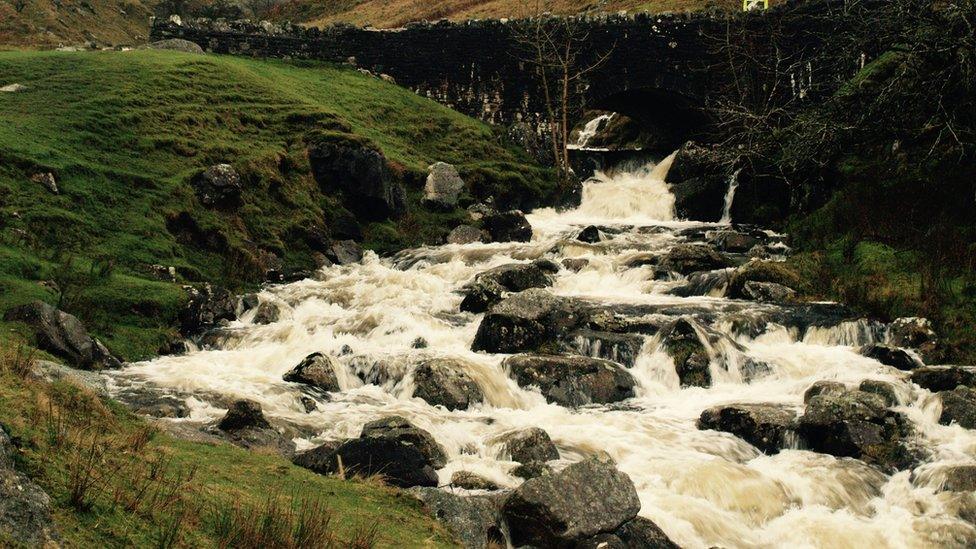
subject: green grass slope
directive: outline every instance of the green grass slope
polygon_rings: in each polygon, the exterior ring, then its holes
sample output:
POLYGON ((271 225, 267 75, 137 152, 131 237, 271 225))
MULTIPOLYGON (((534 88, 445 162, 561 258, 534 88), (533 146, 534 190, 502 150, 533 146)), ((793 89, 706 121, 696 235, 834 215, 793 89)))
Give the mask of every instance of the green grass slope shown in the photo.
POLYGON ((520 151, 502 144, 489 127, 391 84, 349 70, 318 63, 295 63, 148 51, 90 53, 0 52, 0 84, 21 83, 27 91, 0 94, 0 311, 35 298, 58 302, 128 360, 152 354, 172 325, 183 296, 178 285, 154 280, 147 267, 153 264, 175 266, 182 282, 216 282, 239 289, 259 281, 275 255, 286 269, 313 266, 306 238, 310 226, 326 227, 350 216, 333 197, 323 193, 311 175, 303 141, 307 135, 324 131, 377 145, 407 182, 410 211, 402 220, 364 225, 366 245, 383 252, 438 239, 463 218, 461 212, 435 213, 418 204, 426 166, 437 160, 456 164, 464 177, 482 191, 540 198, 552 188, 546 171, 532 165, 520 151), (232 163, 244 180, 243 206, 233 212, 208 209, 199 203, 188 181, 205 167, 218 163, 232 163), (45 172, 55 173, 61 193, 54 195, 30 177, 45 172))

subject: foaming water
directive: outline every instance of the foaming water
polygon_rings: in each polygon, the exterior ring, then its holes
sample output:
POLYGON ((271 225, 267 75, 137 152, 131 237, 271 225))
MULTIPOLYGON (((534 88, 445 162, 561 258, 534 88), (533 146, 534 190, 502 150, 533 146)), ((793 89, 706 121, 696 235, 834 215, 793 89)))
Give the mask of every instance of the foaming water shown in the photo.
MULTIPOLYGON (((941 466, 974 461, 976 438, 971 430, 938 424, 939 405, 929 392, 907 384, 904 374, 856 353, 856 345, 886 340, 885 326, 864 320, 796 328, 770 322, 759 334, 743 335, 734 328, 743 314, 762 318, 777 309, 713 296, 676 297, 668 292, 684 280, 656 280, 654 267, 634 260, 664 254, 674 245, 690 241, 684 230, 716 226, 674 219, 674 198, 664 180, 674 156, 659 163, 602 173, 585 185, 581 207, 569 211, 539 210, 528 216, 534 230, 532 242, 436 246, 405 251, 390 259, 368 254, 360 264, 325 268, 312 279, 266 288, 258 297, 279 307, 279 321, 266 325, 252 324, 252 313, 223 329, 220 347, 133 365, 112 376, 117 387, 145 384, 192 396, 190 421, 210 421, 223 415, 227 400, 244 397, 260 402, 268 415, 299 427, 299 449, 329 440, 356 436, 365 422, 390 414, 402 415, 429 432, 444 446, 450 461, 439 473, 442 484, 457 470, 472 471, 511 489, 523 482, 510 473, 515 464, 502 455, 499 436, 526 427, 543 427, 560 448, 559 467, 593 454, 608 453, 635 483, 646 515, 683 547, 896 547, 973 546, 976 531, 959 517, 960 503, 938 490, 941 466), (629 370, 637 382, 636 397, 616 406, 593 406, 572 410, 548 403, 535 389, 518 387, 500 366, 504 356, 470 351, 482 315, 458 312, 462 296, 454 293, 477 274, 495 266, 539 259, 587 259, 578 271, 563 269, 555 277, 552 292, 627 311, 632 318, 652 323, 682 316, 704 319, 713 385, 681 388, 672 359, 662 351, 658 336, 647 335, 629 370), (916 424, 919 440, 933 456, 912 481, 908 472, 889 477, 856 460, 840 459, 795 448, 768 457, 732 434, 697 430, 695 422, 705 408, 732 402, 780 404, 802 412, 804 391, 817 380, 835 380, 853 387, 865 379, 887 380, 900 388, 898 409, 916 424), (415 364, 432 357, 451 357, 476 381, 486 400, 464 411, 449 411, 413 397, 415 364), (342 367, 337 374, 342 391, 318 400, 316 411, 305 413, 300 386, 282 381, 282 375, 313 351, 333 355, 342 367), (605 237, 598 243, 579 242, 575 235, 588 224, 600 227, 605 237), (749 360, 766 364, 769 369, 751 378, 745 370, 749 360)), ((579 348, 593 355, 601 350, 586 341, 579 348)))

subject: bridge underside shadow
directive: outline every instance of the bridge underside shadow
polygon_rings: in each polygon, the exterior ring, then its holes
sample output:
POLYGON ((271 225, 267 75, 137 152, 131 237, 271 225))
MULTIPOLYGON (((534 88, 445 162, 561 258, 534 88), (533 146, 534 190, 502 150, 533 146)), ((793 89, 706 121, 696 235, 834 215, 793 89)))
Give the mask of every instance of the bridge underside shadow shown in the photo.
POLYGON ((589 101, 588 108, 616 112, 630 118, 638 124, 644 134, 653 137, 646 145, 650 152, 669 153, 680 147, 684 142, 701 137, 708 130, 711 121, 703 101, 686 95, 656 88, 641 88, 628 90, 589 101))

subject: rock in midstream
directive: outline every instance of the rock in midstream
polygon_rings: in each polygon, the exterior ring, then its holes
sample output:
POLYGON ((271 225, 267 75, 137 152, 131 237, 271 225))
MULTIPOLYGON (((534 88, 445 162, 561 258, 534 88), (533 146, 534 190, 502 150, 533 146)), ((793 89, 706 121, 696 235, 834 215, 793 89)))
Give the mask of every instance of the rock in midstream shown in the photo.
POLYGON ((502 366, 510 371, 517 383, 522 387, 538 387, 547 401, 570 407, 618 402, 633 397, 636 383, 633 377, 621 366, 607 360, 576 356, 554 355, 518 355, 505 359, 502 366))
POLYGON ((433 358, 420 363, 414 371, 413 376, 415 387, 413 396, 420 398, 434 406, 443 406, 449 410, 463 410, 484 400, 484 396, 478 385, 465 371, 465 367, 459 360, 446 358, 433 358))
POLYGON ((731 433, 743 439, 767 454, 774 454, 787 447, 794 432, 797 415, 795 411, 786 406, 765 404, 732 404, 713 407, 702 412, 697 424, 699 429, 711 429, 731 433))

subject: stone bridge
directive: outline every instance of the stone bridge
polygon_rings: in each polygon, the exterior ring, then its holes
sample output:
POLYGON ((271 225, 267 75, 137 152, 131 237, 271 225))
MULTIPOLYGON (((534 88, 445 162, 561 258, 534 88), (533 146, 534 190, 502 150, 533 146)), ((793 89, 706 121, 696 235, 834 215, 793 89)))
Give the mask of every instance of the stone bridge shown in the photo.
MULTIPOLYGON (((880 3, 884 0, 812 0, 792 3, 760 13, 728 14, 606 16, 578 20, 582 41, 579 66, 588 66, 601 57, 605 60, 578 85, 587 108, 619 112, 670 135, 677 143, 705 126, 705 103, 730 89, 726 45, 746 42, 769 46, 776 36, 776 60, 789 60, 790 91, 794 97, 813 97, 821 90, 828 92, 856 71, 860 62, 876 52, 848 51, 833 38, 856 20, 848 15, 850 4, 880 3)), ((402 29, 378 30, 339 25, 323 29, 240 21, 170 19, 155 19, 151 33, 152 40, 179 38, 196 42, 209 52, 264 57, 318 59, 344 63, 354 59, 358 67, 393 77, 397 83, 462 112, 494 124, 537 123, 544 119, 537 76, 520 36, 529 23, 525 20, 493 20, 412 24, 402 29)))

